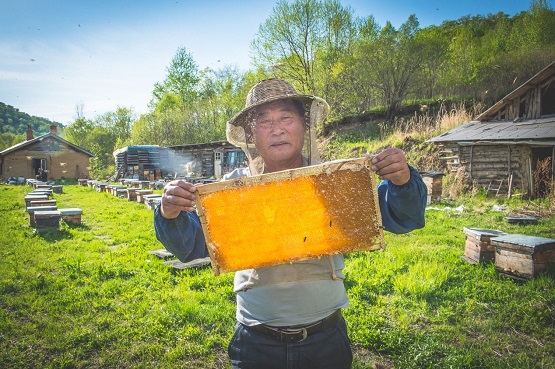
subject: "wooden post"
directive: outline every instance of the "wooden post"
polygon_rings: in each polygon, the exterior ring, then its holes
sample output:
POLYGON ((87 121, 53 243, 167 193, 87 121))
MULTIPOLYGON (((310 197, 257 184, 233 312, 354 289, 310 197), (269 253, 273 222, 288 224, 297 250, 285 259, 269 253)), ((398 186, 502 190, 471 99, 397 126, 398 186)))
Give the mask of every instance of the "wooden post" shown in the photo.
POLYGON ((469 173, 471 184, 473 179, 472 173, 472 169, 473 153, 473 149, 474 145, 471 145, 470 148, 470 154, 469 169, 469 173))
POLYGON ((510 199, 512 195, 513 176, 513 173, 511 173, 509 179, 508 192, 508 196, 506 196, 510 199))

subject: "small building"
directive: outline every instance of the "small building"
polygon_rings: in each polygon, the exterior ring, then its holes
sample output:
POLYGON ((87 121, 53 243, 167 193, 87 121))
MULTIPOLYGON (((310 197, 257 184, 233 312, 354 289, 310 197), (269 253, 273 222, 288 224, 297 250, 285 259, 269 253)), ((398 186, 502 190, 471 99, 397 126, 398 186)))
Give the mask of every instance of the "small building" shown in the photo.
POLYGON ((174 173, 188 177, 209 178, 220 179, 223 175, 228 173, 237 168, 247 166, 247 158, 243 151, 239 148, 226 141, 213 141, 215 142, 170 146, 169 148, 173 153, 174 173))
POLYGON ((116 173, 114 179, 128 178, 153 181, 169 177, 184 177, 192 180, 206 178, 220 179, 223 175, 230 172, 236 168, 246 166, 246 157, 242 150, 225 141, 218 141, 206 143, 190 144, 166 147, 162 147, 155 145, 140 145, 130 146, 119 149, 114 152, 116 167, 116 173))
POLYGON ((171 154, 167 148, 156 145, 135 145, 125 147, 114 151, 115 167, 116 174, 114 180, 118 180, 122 178, 127 178, 141 180, 155 181, 163 178, 167 173, 166 167, 168 166, 171 154))
POLYGON ((4 182, 11 177, 19 178, 49 180, 68 178, 89 178, 89 160, 94 154, 58 136, 56 125, 51 125, 49 133, 35 137, 30 127, 28 128, 26 140, 4 150, 0 152, 0 174, 4 182))
POLYGON ((542 196, 554 180, 555 167, 555 62, 553 62, 477 117, 472 121, 429 140, 441 146, 442 159, 445 159, 449 172, 456 172, 464 185, 482 187, 497 194, 505 194, 509 196, 517 189, 523 195, 529 197, 542 196))

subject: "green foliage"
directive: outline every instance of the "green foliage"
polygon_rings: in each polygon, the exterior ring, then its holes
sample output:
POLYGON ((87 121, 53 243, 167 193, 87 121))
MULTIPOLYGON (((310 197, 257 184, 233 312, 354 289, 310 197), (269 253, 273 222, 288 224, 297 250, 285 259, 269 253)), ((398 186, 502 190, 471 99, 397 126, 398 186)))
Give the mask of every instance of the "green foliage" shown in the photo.
POLYGON ((271 74, 286 78, 294 82, 302 91, 322 96, 330 102, 336 119, 345 115, 362 114, 379 105, 386 106, 391 117, 405 99, 463 96, 490 104, 498 100, 546 65, 555 59, 555 13, 545 0, 532 2, 529 10, 511 17, 503 13, 469 16, 421 29, 414 14, 397 30, 388 22, 381 28, 370 15, 367 19, 356 18, 351 8, 344 8, 334 1, 297 0, 293 2, 278 2, 268 19, 261 25, 257 36, 252 43, 256 63, 271 74))
POLYGON ((250 86, 250 82, 254 80, 251 73, 244 74, 232 67, 225 67, 219 70, 206 69, 201 73, 195 88, 195 100, 183 105, 175 94, 168 93, 159 101, 152 112, 142 115, 135 123, 130 134, 130 141, 139 144, 154 144, 166 146, 225 140, 225 125, 229 118, 243 107, 245 97, 250 86))
POLYGON ((198 68, 191 54, 187 51, 185 47, 179 47, 166 70, 167 74, 165 80, 161 83, 156 83, 153 92, 153 98, 151 105, 158 108, 175 107, 176 104, 180 107, 184 107, 188 104, 193 103, 197 100, 198 95, 197 86, 200 80, 198 68))
POLYGON ((0 151, 1 151, 12 146, 18 144, 16 143, 22 142, 26 140, 26 136, 24 135, 17 135, 10 132, 6 132, 1 134, 0 135, 0 151))
POLYGON ((90 175, 94 178, 105 179, 114 174, 114 160, 113 153, 117 148, 127 146, 131 141, 133 123, 136 118, 134 110, 123 107, 119 107, 113 112, 109 112, 98 116, 94 119, 88 119, 82 116, 77 117, 74 122, 67 127, 64 132, 65 139, 93 153, 95 156, 90 159, 90 175))

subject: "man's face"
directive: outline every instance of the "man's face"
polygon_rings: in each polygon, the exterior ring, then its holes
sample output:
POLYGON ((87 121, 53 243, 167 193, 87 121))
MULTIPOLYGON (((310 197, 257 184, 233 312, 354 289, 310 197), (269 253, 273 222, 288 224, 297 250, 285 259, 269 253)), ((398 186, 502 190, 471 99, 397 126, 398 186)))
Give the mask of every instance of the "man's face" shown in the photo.
POLYGON ((263 159, 267 170, 271 172, 282 170, 298 168, 302 165, 302 151, 306 129, 304 117, 300 114, 292 100, 282 100, 265 104, 257 108, 252 121, 252 131, 256 148, 263 159))

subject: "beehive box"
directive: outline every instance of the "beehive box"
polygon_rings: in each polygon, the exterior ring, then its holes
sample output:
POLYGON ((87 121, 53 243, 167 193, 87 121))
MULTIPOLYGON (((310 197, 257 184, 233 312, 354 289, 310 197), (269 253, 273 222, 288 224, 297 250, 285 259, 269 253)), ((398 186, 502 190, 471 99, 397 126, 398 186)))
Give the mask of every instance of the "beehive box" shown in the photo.
POLYGON ((81 223, 82 209, 78 208, 63 208, 59 209, 61 217, 65 222, 71 222, 69 223, 79 224, 81 223))
POLYGON ((326 163, 314 166, 231 180, 198 186, 196 193, 196 203, 215 275, 225 272, 267 266, 326 255, 339 254, 365 250, 375 250, 384 247, 382 224, 374 176, 369 158, 359 158, 326 163))
POLYGON ((536 276, 545 270, 548 264, 555 263, 555 239, 515 234, 510 234, 494 238, 491 241, 495 248, 495 268, 498 272, 512 276, 527 279, 536 276))
POLYGON ((109 194, 110 193, 115 196, 117 196, 117 191, 121 189, 121 190, 125 190, 126 188, 125 186, 117 185, 111 185, 109 194))
POLYGON ((136 201, 137 197, 137 189, 133 187, 131 188, 124 189, 126 190, 126 196, 129 202, 130 201, 136 201))
POLYGON ((151 210, 154 210, 157 205, 160 204, 162 196, 161 194, 152 194, 148 195, 144 195, 144 202, 147 208, 151 210))
POLYGON ((61 215, 59 210, 50 210, 46 211, 34 211, 34 220, 35 228, 37 232, 42 232, 51 229, 59 230, 59 224, 61 215))
POLYGON ((57 206, 57 200, 53 199, 53 200, 46 199, 48 200, 32 200, 31 199, 29 207, 44 206, 57 206))
POLYGON ((26 204, 26 209, 31 206, 31 201, 46 200, 48 200, 48 195, 26 195, 24 199, 26 204))
POLYGON ((61 194, 63 193, 63 185, 53 185, 52 188, 52 190, 54 193, 61 194))
POLYGON ((46 211, 57 210, 57 206, 38 206, 34 207, 30 206, 26 210, 29 215, 29 220, 30 226, 34 227, 35 225, 34 211, 46 211))
POLYGON ((44 189, 36 189, 28 193, 28 195, 45 195, 49 197, 53 195, 53 191, 52 190, 44 189))
POLYGON ((420 173, 425 184, 428 190, 427 203, 432 203, 437 202, 441 200, 442 192, 443 174, 442 172, 428 171, 424 171, 420 173))
POLYGON ((491 238, 506 235, 503 231, 478 228, 464 228, 463 230, 466 235, 466 240, 465 244, 464 257, 469 263, 484 262, 493 262, 495 258, 495 247, 491 243, 491 238))
POLYGON ((154 190, 144 189, 142 190, 137 190, 136 193, 137 193, 136 197, 136 201, 140 203, 144 203, 145 197, 147 195, 152 195, 153 191, 154 190))

